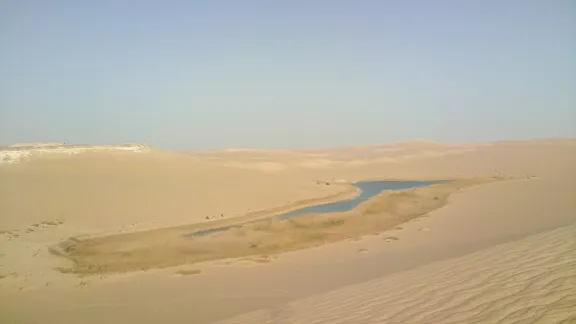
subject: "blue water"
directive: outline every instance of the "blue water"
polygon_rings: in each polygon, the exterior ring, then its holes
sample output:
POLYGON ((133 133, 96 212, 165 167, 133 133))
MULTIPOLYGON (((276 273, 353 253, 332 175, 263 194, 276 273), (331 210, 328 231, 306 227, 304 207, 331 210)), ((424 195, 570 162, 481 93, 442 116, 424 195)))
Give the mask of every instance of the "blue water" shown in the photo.
MULTIPOLYGON (((329 213, 350 211, 362 203, 386 190, 402 190, 412 188, 426 187, 434 184, 445 183, 449 181, 443 180, 435 181, 383 181, 361 182, 352 184, 360 189, 360 194, 356 197, 350 200, 307 207, 283 214, 274 217, 284 220, 307 214, 324 214, 329 213)), ((241 225, 234 225, 225 227, 210 229, 187 234, 186 236, 202 236, 235 228, 241 227, 241 225)), ((261 220, 247 222, 250 223, 256 222, 261 220)))
POLYGON ((386 190, 400 190, 412 188, 425 187, 434 184, 446 182, 447 181, 376 181, 372 182, 360 182, 352 184, 361 190, 360 195, 350 200, 313 206, 304 208, 278 216, 279 218, 284 220, 299 216, 306 214, 317 213, 323 213, 343 212, 352 210, 362 203, 386 190))

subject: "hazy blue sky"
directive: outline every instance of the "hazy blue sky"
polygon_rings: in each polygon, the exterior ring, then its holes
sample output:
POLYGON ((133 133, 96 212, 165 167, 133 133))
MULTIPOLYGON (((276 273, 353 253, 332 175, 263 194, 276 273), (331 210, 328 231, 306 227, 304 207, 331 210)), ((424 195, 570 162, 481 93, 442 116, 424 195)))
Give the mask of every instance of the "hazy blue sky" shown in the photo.
POLYGON ((425 138, 443 141, 486 141, 502 139, 576 136, 576 1, 570 0, 422 0, 340 1, 336 0, 236 1, 176 1, 78 0, 60 1, 4 0, 0 2, 0 144, 34 141, 57 141, 80 143, 146 142, 163 148, 196 150, 232 147, 276 148, 330 147, 425 138))

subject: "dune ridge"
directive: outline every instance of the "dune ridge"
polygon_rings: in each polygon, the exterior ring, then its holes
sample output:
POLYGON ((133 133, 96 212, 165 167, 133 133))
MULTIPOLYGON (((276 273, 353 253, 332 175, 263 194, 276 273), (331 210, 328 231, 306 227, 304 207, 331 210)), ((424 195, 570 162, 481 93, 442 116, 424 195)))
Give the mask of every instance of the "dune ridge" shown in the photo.
POLYGON ((527 238, 476 252, 459 258, 442 261, 408 271, 291 302, 278 309, 256 311, 218 322, 218 324, 279 324, 283 323, 302 324, 328 324, 379 323, 396 324, 467 323, 471 324, 538 323, 576 323, 576 224, 531 236, 527 238))

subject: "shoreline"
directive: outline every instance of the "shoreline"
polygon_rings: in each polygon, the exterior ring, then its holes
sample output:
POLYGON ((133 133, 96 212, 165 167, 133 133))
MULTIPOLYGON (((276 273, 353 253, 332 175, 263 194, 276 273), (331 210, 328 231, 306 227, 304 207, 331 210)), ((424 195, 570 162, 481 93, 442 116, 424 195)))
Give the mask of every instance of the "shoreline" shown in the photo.
POLYGON ((198 225, 189 225, 82 239, 72 238, 51 247, 50 251, 53 255, 66 258, 74 264, 71 268, 60 268, 59 272, 86 275, 109 273, 120 273, 169 267, 223 259, 231 259, 243 257, 274 255, 382 232, 418 217, 425 215, 448 204, 448 197, 453 193, 467 187, 504 180, 497 177, 490 178, 464 179, 447 183, 435 184, 428 187, 383 192, 364 202, 351 211, 326 214, 310 214, 299 216, 297 220, 284 220, 270 219, 266 221, 250 223, 206 236, 193 237, 185 235, 198 230, 198 225))
POLYGON ((360 190, 347 181, 346 183, 331 183, 332 186, 341 186, 346 187, 345 191, 323 197, 304 199, 281 206, 251 212, 235 217, 195 223, 172 226, 161 226, 147 229, 131 231, 126 231, 119 234, 115 231, 93 234, 84 234, 76 235, 70 238, 81 240, 121 235, 126 235, 149 232, 160 230, 171 230, 184 232, 190 230, 191 232, 208 230, 216 228, 240 225, 249 222, 263 220, 274 217, 297 210, 314 206, 335 203, 354 199, 360 194, 360 190))
POLYGON ((124 235, 148 232, 160 230, 189 231, 189 232, 206 231, 223 227, 232 227, 245 224, 249 222, 262 221, 295 211, 311 207, 347 201, 355 199, 360 195, 361 191, 358 187, 354 186, 355 183, 362 182, 383 182, 387 181, 396 182, 427 181, 464 181, 470 179, 456 177, 444 178, 440 179, 437 177, 408 178, 402 177, 381 177, 365 178, 363 177, 356 181, 337 182, 321 181, 332 186, 341 186, 346 188, 345 191, 323 197, 303 199, 281 206, 251 212, 235 217, 210 221, 172 226, 163 226, 141 230, 129 231, 125 231, 120 234, 114 231, 94 234, 79 234, 70 238, 82 240, 111 236, 124 235))

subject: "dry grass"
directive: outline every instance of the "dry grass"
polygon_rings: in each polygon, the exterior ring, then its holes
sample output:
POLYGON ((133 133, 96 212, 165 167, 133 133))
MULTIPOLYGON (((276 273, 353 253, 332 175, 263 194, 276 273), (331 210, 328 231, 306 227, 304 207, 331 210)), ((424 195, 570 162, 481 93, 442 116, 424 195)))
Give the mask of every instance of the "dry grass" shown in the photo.
POLYGON ((271 219, 242 225, 241 227, 205 236, 185 236, 187 228, 175 228, 161 229, 144 232, 121 234, 81 240, 75 239, 61 243, 59 248, 53 248, 50 252, 55 255, 63 255, 71 260, 75 265, 70 269, 60 271, 81 274, 91 274, 111 272, 122 272, 160 268, 221 259, 236 258, 278 254, 284 252, 377 233, 393 228, 404 222, 420 217, 446 204, 449 194, 465 187, 487 182, 495 181, 498 179, 476 179, 472 180, 458 180, 450 183, 434 185, 426 188, 411 189, 397 192, 385 192, 362 204, 353 211, 326 215, 305 215, 289 220, 271 219))

